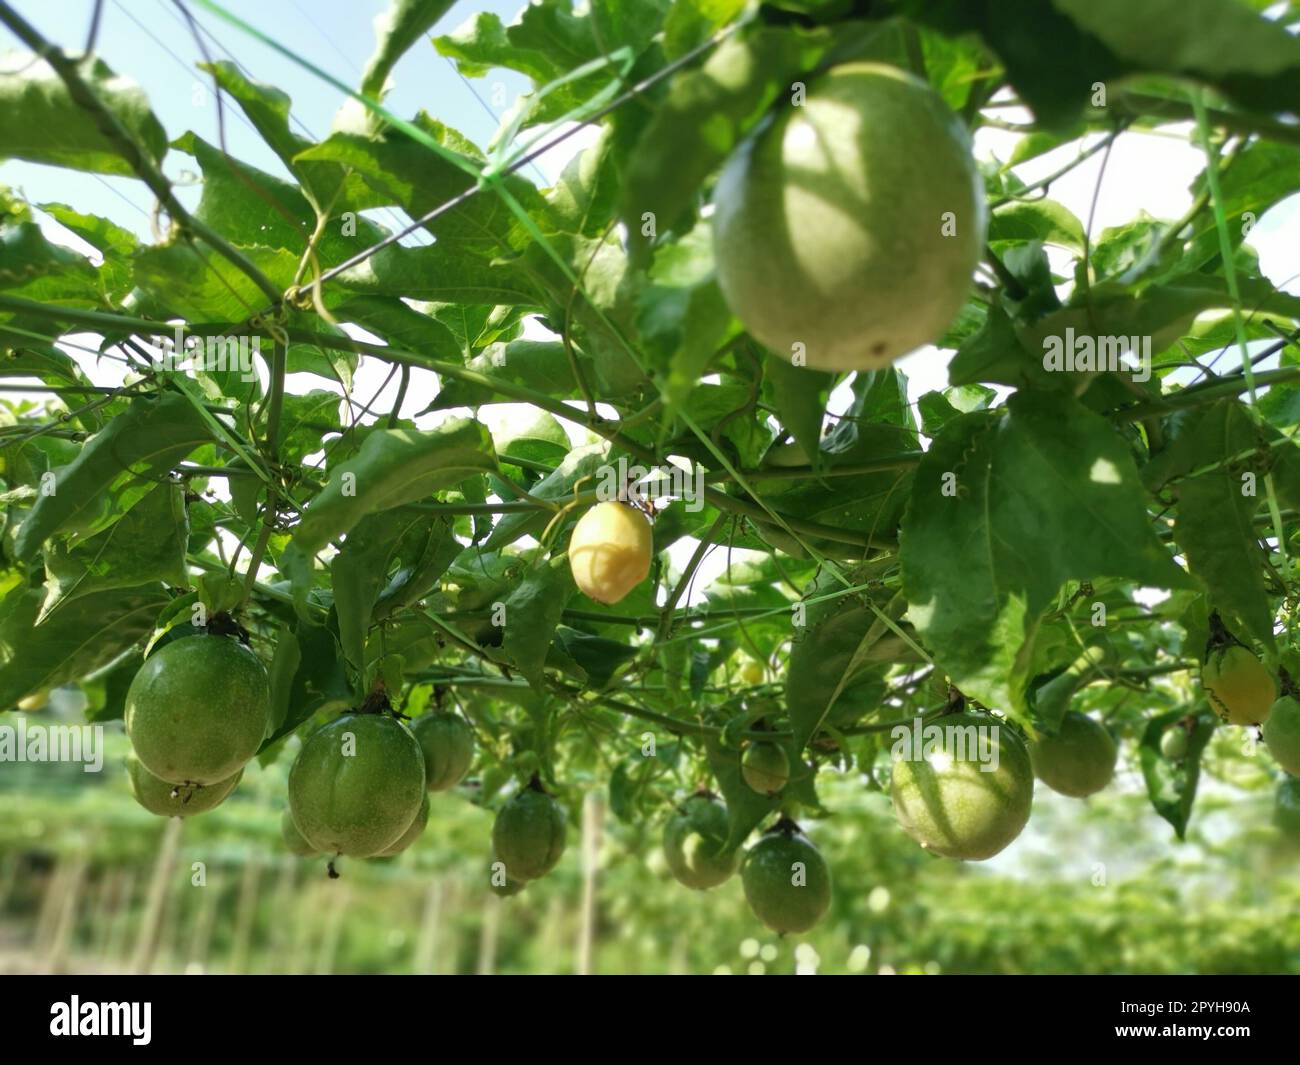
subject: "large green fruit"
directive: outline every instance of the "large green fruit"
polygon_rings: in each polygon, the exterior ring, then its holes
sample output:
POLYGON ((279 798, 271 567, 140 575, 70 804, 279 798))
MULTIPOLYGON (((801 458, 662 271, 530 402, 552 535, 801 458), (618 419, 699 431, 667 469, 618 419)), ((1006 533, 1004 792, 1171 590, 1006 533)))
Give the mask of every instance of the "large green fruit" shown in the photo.
POLYGON ((913 738, 896 742, 891 791, 895 813, 902 828, 923 847, 941 856, 966 860, 984 860, 998 853, 1020 834, 1028 820, 1033 796, 1033 771, 1026 745, 1010 728, 996 718, 964 712, 942 717, 927 726, 941 729, 941 741, 933 751, 927 741, 918 752, 913 738))
POLYGON ((433 712, 416 718, 411 725, 411 731, 419 744, 425 760, 427 788, 431 791, 442 791, 452 788, 462 780, 468 771, 474 755, 474 735, 468 724, 455 713, 433 712))
POLYGON ((750 743, 746 748, 741 759, 742 778, 753 791, 765 796, 774 796, 783 789, 789 778, 789 759, 785 750, 775 743, 760 741, 750 743))
POLYGON ((282 814, 281 821, 281 834, 283 842, 291 853, 301 857, 310 857, 320 852, 304 837, 294 822, 290 810, 286 809, 282 814))
POLYGON ((824 370, 875 370, 943 335, 964 305, 983 246, 986 222, 984 195, 964 126, 926 83, 893 67, 869 63, 838 65, 809 84, 803 104, 786 106, 737 148, 723 170, 714 192, 714 247, 719 282, 730 308, 755 338, 787 359, 802 350, 808 367, 824 370))
POLYGON ((238 642, 222 635, 196 635, 169 642, 149 657, 131 682, 125 702, 125 727, 138 757, 149 771, 166 782, 211 785, 230 779, 256 753, 264 738, 269 721, 269 685, 267 671, 258 657, 238 642))
POLYGON ((1286 778, 1279 785, 1275 797, 1274 822, 1283 832, 1292 837, 1300 838, 1300 779, 1286 778))
POLYGON ((426 791, 416 816, 402 835, 390 846, 380 853, 381 857, 390 857, 402 853, 412 845, 423 832, 427 824, 430 813, 430 802, 426 791))
POLYGON ((132 793, 141 806, 150 812, 165 817, 187 817, 210 810, 221 804, 235 789, 243 775, 243 768, 238 769, 229 779, 207 786, 175 784, 162 780, 150 772, 133 752, 128 756, 127 767, 132 793))
POLYGON ((1277 696, 1276 681, 1260 660, 1247 648, 1237 645, 1231 645, 1211 652, 1202 668, 1202 683, 1214 711, 1223 720, 1234 725, 1262 724, 1266 719, 1277 696))
POLYGON ((1113 779, 1118 750, 1108 730, 1091 718, 1077 711, 1069 711, 1063 717, 1056 735, 1045 735, 1029 747, 1034 774, 1049 787, 1062 794, 1078 798, 1089 796, 1103 789, 1113 779))
POLYGON ((718 886, 732 876, 740 865, 741 855, 740 849, 726 850, 729 831, 727 808, 718 800, 700 795, 687 799, 680 810, 674 813, 665 824, 663 848, 668 867, 676 880, 693 890, 705 890, 718 886))
POLYGON ((766 835, 750 849, 744 860, 742 879, 745 895, 754 914, 770 929, 781 934, 805 932, 815 926, 825 914, 831 902, 831 881, 828 867, 816 846, 787 822, 766 835))
POLYGON ((1273 757, 1284 770, 1294 776, 1300 777, 1300 700, 1288 695, 1280 698, 1274 703, 1262 729, 1263 736, 1273 757))
POLYGON ((306 741, 289 774, 289 799, 293 820, 305 838, 320 852, 361 857, 377 856, 397 842, 416 817, 426 796, 424 761, 418 744, 405 726, 387 715, 348 713, 319 729, 306 741))
POLYGON ((545 875, 557 864, 565 848, 566 836, 566 816, 564 810, 553 798, 532 786, 518 793, 504 805, 495 818, 492 834, 493 850, 503 864, 509 879, 521 881, 533 880, 545 875))

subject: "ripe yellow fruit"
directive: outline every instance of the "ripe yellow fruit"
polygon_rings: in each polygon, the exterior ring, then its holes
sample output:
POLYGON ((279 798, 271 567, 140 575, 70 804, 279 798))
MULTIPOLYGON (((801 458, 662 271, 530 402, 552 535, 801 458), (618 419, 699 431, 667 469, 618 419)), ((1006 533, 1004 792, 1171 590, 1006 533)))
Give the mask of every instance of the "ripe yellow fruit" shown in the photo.
POLYGON ((928 84, 894 67, 860 62, 838 65, 809 83, 803 103, 786 106, 733 153, 719 178, 714 195, 714 247, 719 282, 729 307, 758 341, 797 364, 823 370, 868 370, 886 367, 897 358, 940 337, 964 305, 982 249, 986 223, 984 194, 964 126, 928 84))
POLYGON ((761 663, 754 661, 749 661, 743 665, 740 673, 741 679, 746 685, 757 685, 762 683, 765 678, 765 669, 761 663))
POLYGON ((1276 682, 1262 662, 1247 648, 1237 645, 1233 645, 1211 652, 1202 670, 1202 683, 1214 711, 1223 720, 1234 725, 1262 724, 1267 718, 1277 695, 1276 682))
POLYGON ((650 524, 638 511, 629 505, 617 502, 602 502, 591 508, 577 522, 570 540, 568 554, 572 575, 579 589, 591 599, 606 604, 617 604, 648 576, 652 555, 653 542, 650 524))

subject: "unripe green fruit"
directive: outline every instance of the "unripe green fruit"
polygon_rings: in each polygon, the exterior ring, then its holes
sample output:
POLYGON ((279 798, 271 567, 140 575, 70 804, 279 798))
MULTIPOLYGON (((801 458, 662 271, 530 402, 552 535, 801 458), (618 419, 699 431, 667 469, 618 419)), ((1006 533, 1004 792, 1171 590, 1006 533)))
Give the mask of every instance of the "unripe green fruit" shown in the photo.
POLYGON ((259 750, 270 720, 268 673, 258 657, 238 642, 225 636, 197 635, 174 640, 151 655, 133 678, 125 702, 125 727, 138 758, 151 773, 167 782, 212 785, 229 779, 259 750))
POLYGON ((1190 745, 1190 737, 1187 729, 1180 726, 1174 726, 1167 729, 1162 735, 1160 741, 1160 750, 1163 757, 1167 760, 1174 763, 1182 761, 1187 755, 1190 745))
POLYGON ((281 837, 287 848, 292 854, 302 857, 309 857, 319 853, 315 847, 304 837, 293 821, 291 812, 287 809, 282 813, 281 822, 281 837))
POLYGON ((1300 779, 1286 778, 1279 785, 1275 797, 1274 822, 1283 832, 1292 837, 1300 838, 1300 779))
POLYGON ((525 881, 539 878, 555 867, 564 851, 566 839, 566 816, 562 807, 549 795, 530 787, 518 793, 503 806, 495 819, 492 835, 493 849, 499 860, 503 862, 509 879, 525 881))
POLYGON ((489 890, 498 897, 507 898, 518 894, 526 888, 527 881, 520 879, 514 879, 506 874, 504 862, 494 856, 489 871, 489 890))
POLYGON ((430 812, 428 793, 426 792, 416 815, 406 830, 395 843, 381 852, 380 857, 390 857, 401 853, 410 847, 419 837, 423 832, 427 824, 430 812))
POLYGON ((836 66, 809 83, 802 105, 784 107, 730 156, 714 192, 714 247, 719 283, 732 311, 756 339, 787 359, 802 353, 808 367, 824 370, 875 370, 942 335, 964 305, 983 246, 986 221, 984 193, 964 126, 928 84, 895 68, 870 62, 836 66))
POLYGON ((425 762, 428 791, 438 792, 452 788, 464 778, 472 762, 474 753, 474 735, 468 724, 456 714, 435 711, 416 718, 411 725, 411 730, 420 746, 425 762))
POLYGON ((1034 774, 1049 787, 1064 795, 1080 798, 1094 794, 1104 788, 1113 778, 1118 752, 1115 742, 1105 728, 1091 718, 1076 711, 1069 711, 1063 717, 1056 735, 1045 735, 1029 747, 1034 774))
POLYGON ((965 860, 984 860, 998 853, 1018 836, 1029 819, 1033 793, 1033 771, 1026 745, 1008 726, 989 716, 961 713, 941 717, 932 724, 946 730, 943 747, 924 757, 895 757, 890 791, 897 819, 904 831, 923 847, 941 856, 965 860), (959 735, 947 729, 962 729, 964 735, 958 747, 959 735), (972 727, 986 731, 971 732, 972 727))
POLYGON ((774 796, 783 789, 789 778, 789 760, 786 751, 777 744, 763 741, 749 743, 742 756, 741 765, 743 779, 750 788, 761 795, 774 796))
POLYGON ((768 928, 780 934, 806 932, 817 924, 828 910, 831 899, 831 882, 829 870, 821 854, 806 836, 796 831, 777 830, 764 836, 747 852, 742 870, 742 881, 746 897, 753 912, 768 928))
POLYGON ((739 849, 725 850, 730 831, 726 807, 720 801, 704 796, 692 796, 665 823, 663 850, 669 870, 677 881, 694 890, 706 890, 717 886, 729 879, 739 867, 742 855, 739 849))
POLYGON ((1277 695, 1276 681, 1260 660, 1247 648, 1237 645, 1231 645, 1211 652, 1202 670, 1202 682, 1212 707, 1221 719, 1233 725, 1261 724, 1266 720, 1277 695))
POLYGON ((1300 700, 1288 695, 1280 698, 1275 702, 1263 726, 1263 737, 1273 757, 1284 770, 1294 776, 1300 777, 1300 700))
POLYGON ((632 506, 618 502, 601 502, 586 511, 575 525, 569 542, 568 555, 572 575, 579 589, 591 599, 606 604, 614 604, 620 601, 648 576, 653 552, 653 538, 649 522, 632 506))
POLYGON ((150 812, 163 817, 187 817, 210 810, 221 804, 233 791, 242 777, 243 769, 238 769, 229 779, 207 786, 176 784, 161 780, 149 771, 133 752, 128 756, 127 767, 132 793, 139 804, 150 812))
POLYGON ((303 836, 321 853, 368 857, 377 856, 398 841, 414 820, 426 795, 424 762, 418 743, 403 724, 386 715, 347 713, 309 736, 290 771, 288 792, 293 819, 303 836))

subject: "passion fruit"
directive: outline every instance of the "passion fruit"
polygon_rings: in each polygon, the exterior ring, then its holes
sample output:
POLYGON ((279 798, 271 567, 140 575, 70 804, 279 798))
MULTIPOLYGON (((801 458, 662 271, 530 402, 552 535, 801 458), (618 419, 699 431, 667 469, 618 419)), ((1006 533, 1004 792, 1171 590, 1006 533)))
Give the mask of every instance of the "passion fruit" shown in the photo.
POLYGON ((1202 683, 1213 709, 1222 720, 1230 724, 1244 726, 1264 723, 1278 694, 1275 680, 1260 660, 1248 649, 1239 645, 1231 645, 1211 651, 1202 669, 1202 683))
POLYGON ((791 822, 782 822, 751 848, 745 857, 741 875, 745 894, 753 913, 771 930, 781 934, 806 932, 820 921, 829 908, 832 890, 829 870, 822 855, 805 835, 791 822))
POLYGON ((1285 694, 1274 703, 1262 728, 1263 737, 1273 757, 1284 770, 1293 776, 1300 777, 1300 700, 1285 694))
POLYGON ((503 898, 511 897, 523 891, 526 886, 527 882, 522 880, 513 879, 507 875, 505 863, 494 856, 490 865, 489 876, 489 889, 497 896, 503 898))
POLYGON ((433 712, 418 717, 411 723, 411 730, 420 746, 425 762, 428 791, 435 792, 447 790, 460 783, 468 771, 473 759, 475 743, 473 731, 465 721, 455 713, 433 712))
POLYGON ((984 860, 998 853, 1018 836, 1029 819, 1033 793, 1033 771, 1026 745, 1005 723, 988 716, 964 712, 942 717, 925 728, 926 741, 919 752, 909 750, 894 758, 890 793, 899 825, 922 847, 941 856, 964 860, 984 860), (930 728, 941 730, 930 735, 930 728))
POLYGON ((554 868, 564 851, 567 832, 565 811, 553 798, 538 788, 530 786, 518 793, 503 806, 495 820, 492 833, 493 850, 504 866, 509 879, 524 881, 540 878, 554 868))
POLYGON ((242 778, 243 768, 238 769, 230 778, 211 785, 175 784, 162 780, 150 772, 132 752, 127 759, 128 777, 133 795, 139 804, 151 813, 165 817, 187 817, 210 810, 221 804, 234 790, 242 778))
POLYGON ((187 636, 164 645, 148 658, 132 680, 125 702, 125 727, 138 758, 151 773, 164 781, 209 786, 228 780, 257 752, 266 734, 269 717, 269 685, 267 671, 258 656, 235 640, 222 635, 187 636))
POLYGON ((1114 739, 1102 725, 1086 715, 1076 711, 1068 711, 1063 717, 1055 735, 1044 735, 1029 747, 1034 774, 1049 787, 1061 794, 1078 798, 1086 797, 1103 789, 1113 778, 1118 752, 1114 739))
POLYGON ((319 852, 360 857, 377 856, 396 843, 413 823, 426 796, 424 762, 419 745, 404 724, 384 714, 347 713, 314 732, 304 744, 290 772, 288 789, 293 821, 307 841, 319 852))
POLYGON ((1188 730, 1181 726, 1173 726, 1165 730, 1160 739, 1160 753, 1168 761, 1174 763, 1180 762, 1187 756, 1190 746, 1190 736, 1188 730))
POLYGON ((591 599, 604 604, 617 604, 648 576, 653 552, 653 538, 649 522, 632 505, 616 502, 601 502, 586 511, 575 525, 569 542, 568 555, 572 575, 578 588, 591 599))
POLYGON ((802 105, 785 107, 737 148, 723 169, 714 192, 714 249, 719 283, 730 308, 757 340, 788 359, 802 352, 807 367, 830 371, 878 369, 941 336, 964 306, 983 247, 986 220, 984 193, 965 128, 928 83, 890 66, 857 62, 836 66, 809 83, 802 105))
POLYGON ((401 853, 410 847, 419 837, 423 832, 427 824, 430 813, 430 802, 426 791, 416 816, 403 834, 392 845, 381 852, 380 857, 390 857, 401 853))
POLYGON ((757 741, 749 743, 742 754, 741 763, 742 776, 748 786, 759 794, 771 797, 779 793, 788 782, 790 771, 789 759, 785 749, 773 742, 757 741))
POLYGON ((729 833, 728 813, 724 804, 712 797, 697 795, 689 798, 665 823, 663 850, 669 870, 676 880, 691 889, 702 891, 718 886, 730 878, 739 867, 742 855, 739 849, 726 850, 729 833))

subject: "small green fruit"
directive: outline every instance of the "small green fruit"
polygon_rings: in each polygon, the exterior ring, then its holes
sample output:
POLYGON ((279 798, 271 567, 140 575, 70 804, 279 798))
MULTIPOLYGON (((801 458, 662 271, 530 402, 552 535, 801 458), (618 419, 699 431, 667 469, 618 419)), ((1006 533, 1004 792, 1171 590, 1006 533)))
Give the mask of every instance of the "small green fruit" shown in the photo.
POLYGON ((1262 729, 1263 737, 1273 757, 1284 770, 1293 776, 1300 777, 1300 700, 1288 695, 1280 698, 1274 703, 1262 729))
POLYGON ((1202 682, 1212 707, 1221 719, 1231 724, 1240 726, 1264 723, 1277 696, 1276 682, 1262 662, 1247 648, 1237 645, 1231 645, 1211 652, 1203 667, 1202 682))
POLYGON ((424 755, 428 790, 434 792, 447 790, 458 784, 465 776, 473 760, 475 746, 473 730, 461 717, 452 713, 434 712, 420 716, 412 722, 411 729, 424 755))
POLYGON ((674 878, 689 888, 702 891, 718 886, 732 876, 740 865, 742 855, 739 849, 725 850, 729 834, 729 823, 726 807, 718 800, 700 795, 687 799, 680 810, 674 813, 665 824, 663 847, 666 862, 674 878))
POLYGON ((513 879, 506 874, 505 862, 494 856, 489 869, 489 889, 497 896, 503 898, 511 897, 523 891, 527 884, 526 880, 513 879))
POLYGON ((1094 794, 1104 788, 1113 778, 1118 752, 1117 746, 1108 731, 1092 718, 1076 711, 1069 711, 1063 717, 1056 735, 1044 735, 1029 748, 1035 775, 1052 789, 1064 795, 1080 798, 1094 794))
POLYGON ((1033 793, 1033 771, 1026 745, 1007 725, 989 716, 961 713, 943 716, 925 727, 942 730, 932 735, 943 738, 935 750, 925 752, 932 744, 925 742, 919 755, 899 749, 894 758, 891 792, 895 812, 901 827, 921 846, 941 856, 965 860, 984 860, 998 853, 1018 836, 1029 819, 1033 793))
POLYGON ((759 741, 752 742, 746 747, 741 760, 742 776, 748 786, 757 793, 770 797, 779 793, 789 780, 789 761, 786 751, 775 743, 759 741))
POLYGON ((301 833, 294 822, 290 811, 287 809, 282 812, 281 823, 281 831, 282 839, 288 849, 292 854, 302 857, 310 857, 319 853, 301 833))
POLYGON ((257 656, 235 640, 216 635, 197 635, 174 640, 152 654, 133 678, 125 702, 125 726, 137 756, 149 771, 166 782, 212 785, 229 779, 259 750, 269 721, 269 685, 267 671, 257 656))
POLYGON ((430 813, 430 805, 427 791, 421 803, 418 813, 406 830, 396 842, 382 852, 380 856, 385 857, 390 857, 401 853, 410 847, 419 837, 423 832, 427 824, 430 813))
POLYGON ((503 806, 495 819, 492 835, 493 848, 510 879, 525 881, 539 878, 555 867, 564 851, 566 840, 566 816, 562 807, 549 795, 532 786, 518 793, 503 806))
POLYGON ((781 934, 806 932, 817 924, 828 910, 831 899, 831 878, 825 860, 813 844, 789 822, 784 822, 750 848, 744 860, 742 878, 745 895, 754 914, 771 930, 781 934))
POLYGON ((132 792, 138 803, 151 813, 165 817, 187 817, 210 810, 221 804, 235 789, 243 775, 242 767, 227 779, 208 786, 170 783, 155 776, 142 763, 133 752, 128 756, 127 769, 132 792))
POLYGON ((405 726, 387 715, 348 713, 315 731, 304 744, 289 774, 289 799, 293 820, 305 838, 321 853, 366 857, 376 856, 395 844, 412 824, 426 796, 424 761, 418 744, 405 726))
POLYGON ((1181 762, 1187 755, 1190 745, 1190 736, 1188 730, 1180 725, 1175 725, 1165 730, 1160 739, 1160 750, 1163 757, 1171 763, 1181 762))

